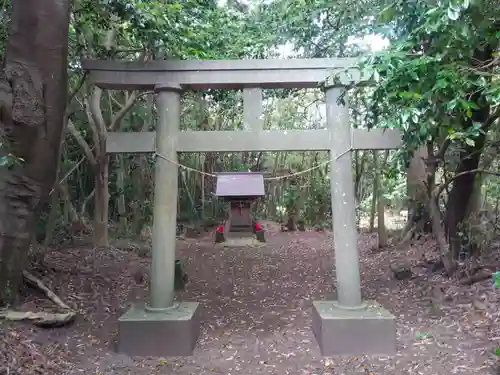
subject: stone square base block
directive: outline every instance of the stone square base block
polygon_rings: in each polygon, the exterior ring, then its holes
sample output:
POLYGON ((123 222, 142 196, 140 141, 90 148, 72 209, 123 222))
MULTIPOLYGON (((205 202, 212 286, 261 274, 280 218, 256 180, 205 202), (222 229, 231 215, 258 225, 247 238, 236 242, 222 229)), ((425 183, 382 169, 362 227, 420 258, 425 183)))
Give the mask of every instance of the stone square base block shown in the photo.
POLYGON ((119 328, 117 348, 118 352, 133 356, 150 356, 157 357, 188 356, 192 355, 200 333, 200 307, 198 302, 176 302, 175 306, 167 310, 155 312, 146 310, 143 303, 134 305, 119 319, 119 328))
POLYGON ((396 318, 375 301, 366 301, 366 307, 358 310, 343 309, 337 306, 335 301, 313 301, 313 308, 312 329, 318 343, 323 356, 346 355, 396 355, 396 318))
POLYGON ((257 248, 266 246, 266 243, 259 241, 252 236, 253 237, 231 238, 227 238, 226 241, 219 244, 220 245, 224 248, 240 247, 257 248))

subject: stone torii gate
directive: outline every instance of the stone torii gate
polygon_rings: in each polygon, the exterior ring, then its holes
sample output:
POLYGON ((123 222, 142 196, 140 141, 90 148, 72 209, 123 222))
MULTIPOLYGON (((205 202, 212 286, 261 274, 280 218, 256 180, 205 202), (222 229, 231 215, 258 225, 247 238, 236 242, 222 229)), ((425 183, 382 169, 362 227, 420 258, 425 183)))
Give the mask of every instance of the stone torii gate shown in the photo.
POLYGON ((374 129, 370 131, 350 128, 348 107, 337 102, 351 76, 356 82, 364 80, 356 66, 357 59, 345 59, 174 61, 130 62, 112 61, 84 61, 83 66, 90 74, 90 80, 103 89, 155 90, 159 119, 156 132, 130 133, 107 133, 107 153, 156 153, 155 190, 150 304, 135 305, 119 319, 118 350, 131 355, 162 356, 191 355, 198 339, 200 329, 199 304, 195 302, 174 302, 174 277, 178 183, 177 154, 181 152, 215 152, 328 150, 331 156, 330 169, 335 257, 337 301, 313 301, 313 330, 323 355, 346 354, 393 354, 396 349, 396 333, 395 318, 374 301, 363 301, 361 295, 359 257, 357 247, 352 160, 351 150, 394 149, 402 145, 399 131, 374 129), (326 81, 327 129, 274 131, 263 130, 262 88, 306 88, 315 87, 326 81), (243 89, 245 131, 180 131, 181 97, 183 90, 210 88, 243 89), (340 78, 340 82, 330 79, 335 76, 340 78))

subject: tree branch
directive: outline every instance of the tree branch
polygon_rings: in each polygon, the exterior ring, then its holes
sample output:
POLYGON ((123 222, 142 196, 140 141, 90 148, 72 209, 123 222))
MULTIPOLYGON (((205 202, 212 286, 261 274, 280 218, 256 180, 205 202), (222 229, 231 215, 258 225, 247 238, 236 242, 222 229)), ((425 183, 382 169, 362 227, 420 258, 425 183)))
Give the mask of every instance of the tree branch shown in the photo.
POLYGON ((499 118, 500 118, 500 106, 498 106, 489 116, 487 120, 485 122, 483 126, 484 127, 488 128, 491 125, 499 118))
POLYGON ((125 103, 115 115, 112 119, 109 128, 110 131, 114 131, 119 125, 121 121, 135 103, 138 97, 137 92, 133 92, 127 99, 125 103))
POLYGON ((450 145, 451 144, 451 140, 448 138, 447 137, 443 143, 442 143, 440 148, 436 154, 435 153, 434 157, 439 160, 443 160, 445 155, 446 151, 450 145))
POLYGON ((446 182, 436 187, 433 193, 433 198, 438 199, 443 190, 455 180, 460 177, 471 174, 480 173, 500 177, 500 172, 495 172, 482 169, 474 169, 462 172, 461 172, 457 174, 451 178, 446 182))
POLYGON ((106 124, 100 107, 100 103, 102 95, 102 89, 97 86, 95 86, 90 99, 89 104, 90 112, 91 114, 99 134, 100 135, 106 128, 106 124))
POLYGON ((89 73, 85 71, 80 80, 75 88, 73 92, 71 92, 68 96, 68 101, 67 99, 68 106, 69 108, 69 105, 72 101, 78 92, 80 91, 84 84, 87 76, 88 74, 89 73))
POLYGON ((113 131, 117 128, 121 121, 132 107, 135 104, 136 100, 145 95, 151 94, 153 92, 148 91, 147 92, 143 92, 138 94, 137 92, 133 92, 127 99, 124 105, 123 106, 117 113, 113 118, 109 127, 109 131, 113 131))
POLYGON ((78 131, 71 120, 72 119, 68 119, 67 126, 68 131, 82 148, 87 158, 93 167, 95 167, 97 163, 93 153, 89 145, 78 131))
POLYGON ((91 129, 92 138, 94 144, 96 148, 99 143, 99 140, 97 128, 93 118, 92 113, 90 108, 90 104, 87 98, 85 98, 84 101, 84 109, 88 120, 89 126, 91 129))

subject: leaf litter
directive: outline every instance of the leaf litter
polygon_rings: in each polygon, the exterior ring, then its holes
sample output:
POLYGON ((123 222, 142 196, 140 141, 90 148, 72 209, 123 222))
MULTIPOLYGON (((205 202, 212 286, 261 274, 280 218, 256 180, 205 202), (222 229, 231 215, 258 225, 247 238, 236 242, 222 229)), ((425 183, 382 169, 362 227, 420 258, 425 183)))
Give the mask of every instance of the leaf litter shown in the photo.
MULTIPOLYGON (((364 232, 359 238, 363 296, 367 299, 375 299, 397 316, 398 354, 392 357, 357 356, 322 357, 311 330, 311 308, 313 300, 335 298, 332 233, 311 231, 282 234, 277 226, 267 222, 268 242, 263 248, 222 248, 213 246, 209 233, 205 237, 178 241, 177 257, 184 259, 189 282, 185 290, 177 293, 177 299, 199 301, 203 306, 201 335, 193 357, 177 358, 133 358, 114 352, 117 330, 117 319, 132 301, 146 299, 150 258, 129 249, 96 250, 83 247, 54 249, 47 257, 46 269, 34 270, 43 282, 80 314, 72 326, 48 330, 21 323, 0 323, 0 375, 63 374, 141 375, 166 374, 246 374, 341 375, 469 374, 480 375, 497 373, 495 351, 500 341, 499 295, 489 279, 466 287, 429 269, 419 260, 437 256, 433 241, 425 238, 411 246, 405 254, 414 271, 413 278, 403 281, 392 280, 388 266, 395 255, 392 249, 374 253, 377 236, 364 232), (436 299, 432 290, 444 290, 442 297, 436 299)), ((26 292, 22 309, 41 309, 48 304, 43 298, 26 292)))

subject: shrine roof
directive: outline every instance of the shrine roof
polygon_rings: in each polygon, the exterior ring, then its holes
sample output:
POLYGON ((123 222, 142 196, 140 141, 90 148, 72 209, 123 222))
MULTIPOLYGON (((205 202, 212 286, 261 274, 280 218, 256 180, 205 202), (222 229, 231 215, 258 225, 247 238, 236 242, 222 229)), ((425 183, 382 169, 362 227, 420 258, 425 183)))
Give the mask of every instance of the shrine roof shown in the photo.
POLYGON ((221 197, 254 197, 265 196, 264 181, 263 173, 258 172, 225 172, 221 173, 217 173, 217 182, 215 195, 221 197))

